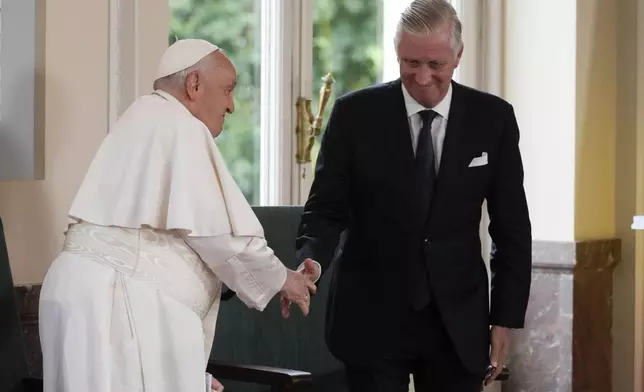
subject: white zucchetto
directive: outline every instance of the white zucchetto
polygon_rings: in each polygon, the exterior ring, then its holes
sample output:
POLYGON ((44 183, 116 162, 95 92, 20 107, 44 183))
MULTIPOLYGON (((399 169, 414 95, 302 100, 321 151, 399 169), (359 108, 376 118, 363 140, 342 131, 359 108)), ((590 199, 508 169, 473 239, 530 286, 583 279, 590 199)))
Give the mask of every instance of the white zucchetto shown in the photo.
POLYGON ((167 48, 162 56, 157 69, 156 79, 162 78, 186 69, 194 65, 209 54, 220 50, 219 47, 207 41, 200 39, 183 39, 177 41, 167 48))

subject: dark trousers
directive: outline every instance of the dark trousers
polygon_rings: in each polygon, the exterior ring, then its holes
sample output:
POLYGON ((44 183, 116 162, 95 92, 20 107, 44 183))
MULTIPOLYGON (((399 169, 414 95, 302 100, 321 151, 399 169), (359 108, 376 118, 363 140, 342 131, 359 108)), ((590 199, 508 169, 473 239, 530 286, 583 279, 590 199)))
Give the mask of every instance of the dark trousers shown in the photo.
POLYGON ((383 347, 383 354, 369 364, 345 363, 348 384, 350 392, 407 392, 410 380, 408 375, 413 374, 415 392, 481 392, 485 369, 482 369, 480 374, 473 374, 464 368, 446 331, 438 311, 432 303, 427 308, 421 311, 410 310, 408 320, 399 324, 400 330, 392 331, 396 337, 390 347, 383 347))

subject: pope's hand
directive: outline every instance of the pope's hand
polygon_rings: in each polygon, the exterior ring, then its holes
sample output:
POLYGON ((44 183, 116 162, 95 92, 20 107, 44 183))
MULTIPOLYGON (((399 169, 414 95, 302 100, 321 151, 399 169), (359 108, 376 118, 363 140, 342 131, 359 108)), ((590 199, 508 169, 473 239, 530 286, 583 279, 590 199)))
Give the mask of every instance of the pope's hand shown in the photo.
MULTIPOLYGON (((317 263, 308 257, 296 271, 309 280, 314 283, 319 279, 320 275, 320 269, 317 263)), ((281 304, 282 314, 284 318, 290 318, 290 311, 291 301, 283 293, 281 296, 281 304)), ((314 294, 314 291, 310 293, 314 294)))
POLYGON ((222 384, 217 380, 214 378, 212 378, 211 388, 213 392, 223 392, 224 388, 222 384))
MULTIPOLYGON (((305 276, 288 268, 286 281, 281 291, 282 305, 285 300, 297 304, 300 308, 305 316, 309 314, 310 295, 316 293, 316 287, 314 283, 305 276)), ((282 308, 282 314, 287 319, 289 315, 284 313, 284 308, 282 308)))

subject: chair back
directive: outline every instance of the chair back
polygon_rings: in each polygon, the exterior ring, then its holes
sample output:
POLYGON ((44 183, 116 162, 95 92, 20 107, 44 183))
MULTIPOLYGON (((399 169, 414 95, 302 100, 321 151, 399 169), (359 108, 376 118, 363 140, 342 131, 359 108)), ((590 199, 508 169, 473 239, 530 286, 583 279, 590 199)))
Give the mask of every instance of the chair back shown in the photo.
POLYGON ((28 371, 27 360, 21 328, 18 308, 16 300, 9 260, 2 222, 0 218, 0 391, 10 391, 17 390, 28 375, 28 371))
MULTIPOLYGON (((325 318, 330 277, 333 271, 328 271, 318 284, 317 294, 311 298, 310 314, 305 318, 296 306, 293 307, 290 318, 286 320, 281 317, 279 297, 274 298, 264 311, 260 312, 248 308, 237 298, 222 303, 219 315, 211 359, 251 365, 259 365, 301 370, 312 374, 313 382, 313 391, 328 392, 342 392, 346 390, 343 365, 329 353, 325 343, 325 318)), ((274 207, 252 207, 263 227, 268 244, 274 251, 277 257, 288 267, 294 269, 298 266, 295 257, 295 241, 303 206, 278 206, 274 207)), ((230 386, 230 390, 250 392, 267 390, 259 386, 236 384, 230 386)))

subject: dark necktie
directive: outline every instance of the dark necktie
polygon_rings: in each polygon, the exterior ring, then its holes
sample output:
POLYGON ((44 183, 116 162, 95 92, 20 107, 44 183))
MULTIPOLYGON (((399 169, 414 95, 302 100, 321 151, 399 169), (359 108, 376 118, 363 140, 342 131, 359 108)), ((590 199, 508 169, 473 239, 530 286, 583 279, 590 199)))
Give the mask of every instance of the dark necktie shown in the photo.
MULTIPOLYGON (((418 139, 415 158, 418 204, 418 216, 421 220, 422 227, 424 228, 427 221, 430 207, 431 199, 433 195, 436 176, 435 165, 435 156, 431 131, 431 126, 432 122, 437 115, 436 111, 429 110, 425 110, 420 113, 422 121, 420 133, 418 139)), ((411 266, 410 270, 412 281, 412 304, 415 309, 419 310, 425 307, 431 300, 430 286, 427 273, 425 248, 426 244, 422 243, 423 248, 419 250, 420 254, 415 265, 411 266)))
POLYGON ((417 145, 415 162, 416 162, 417 183, 419 190, 419 199, 421 206, 422 217, 426 218, 434 188, 436 176, 435 165, 435 155, 431 130, 431 125, 437 114, 434 110, 425 110, 420 113, 422 119, 422 123, 417 145))

